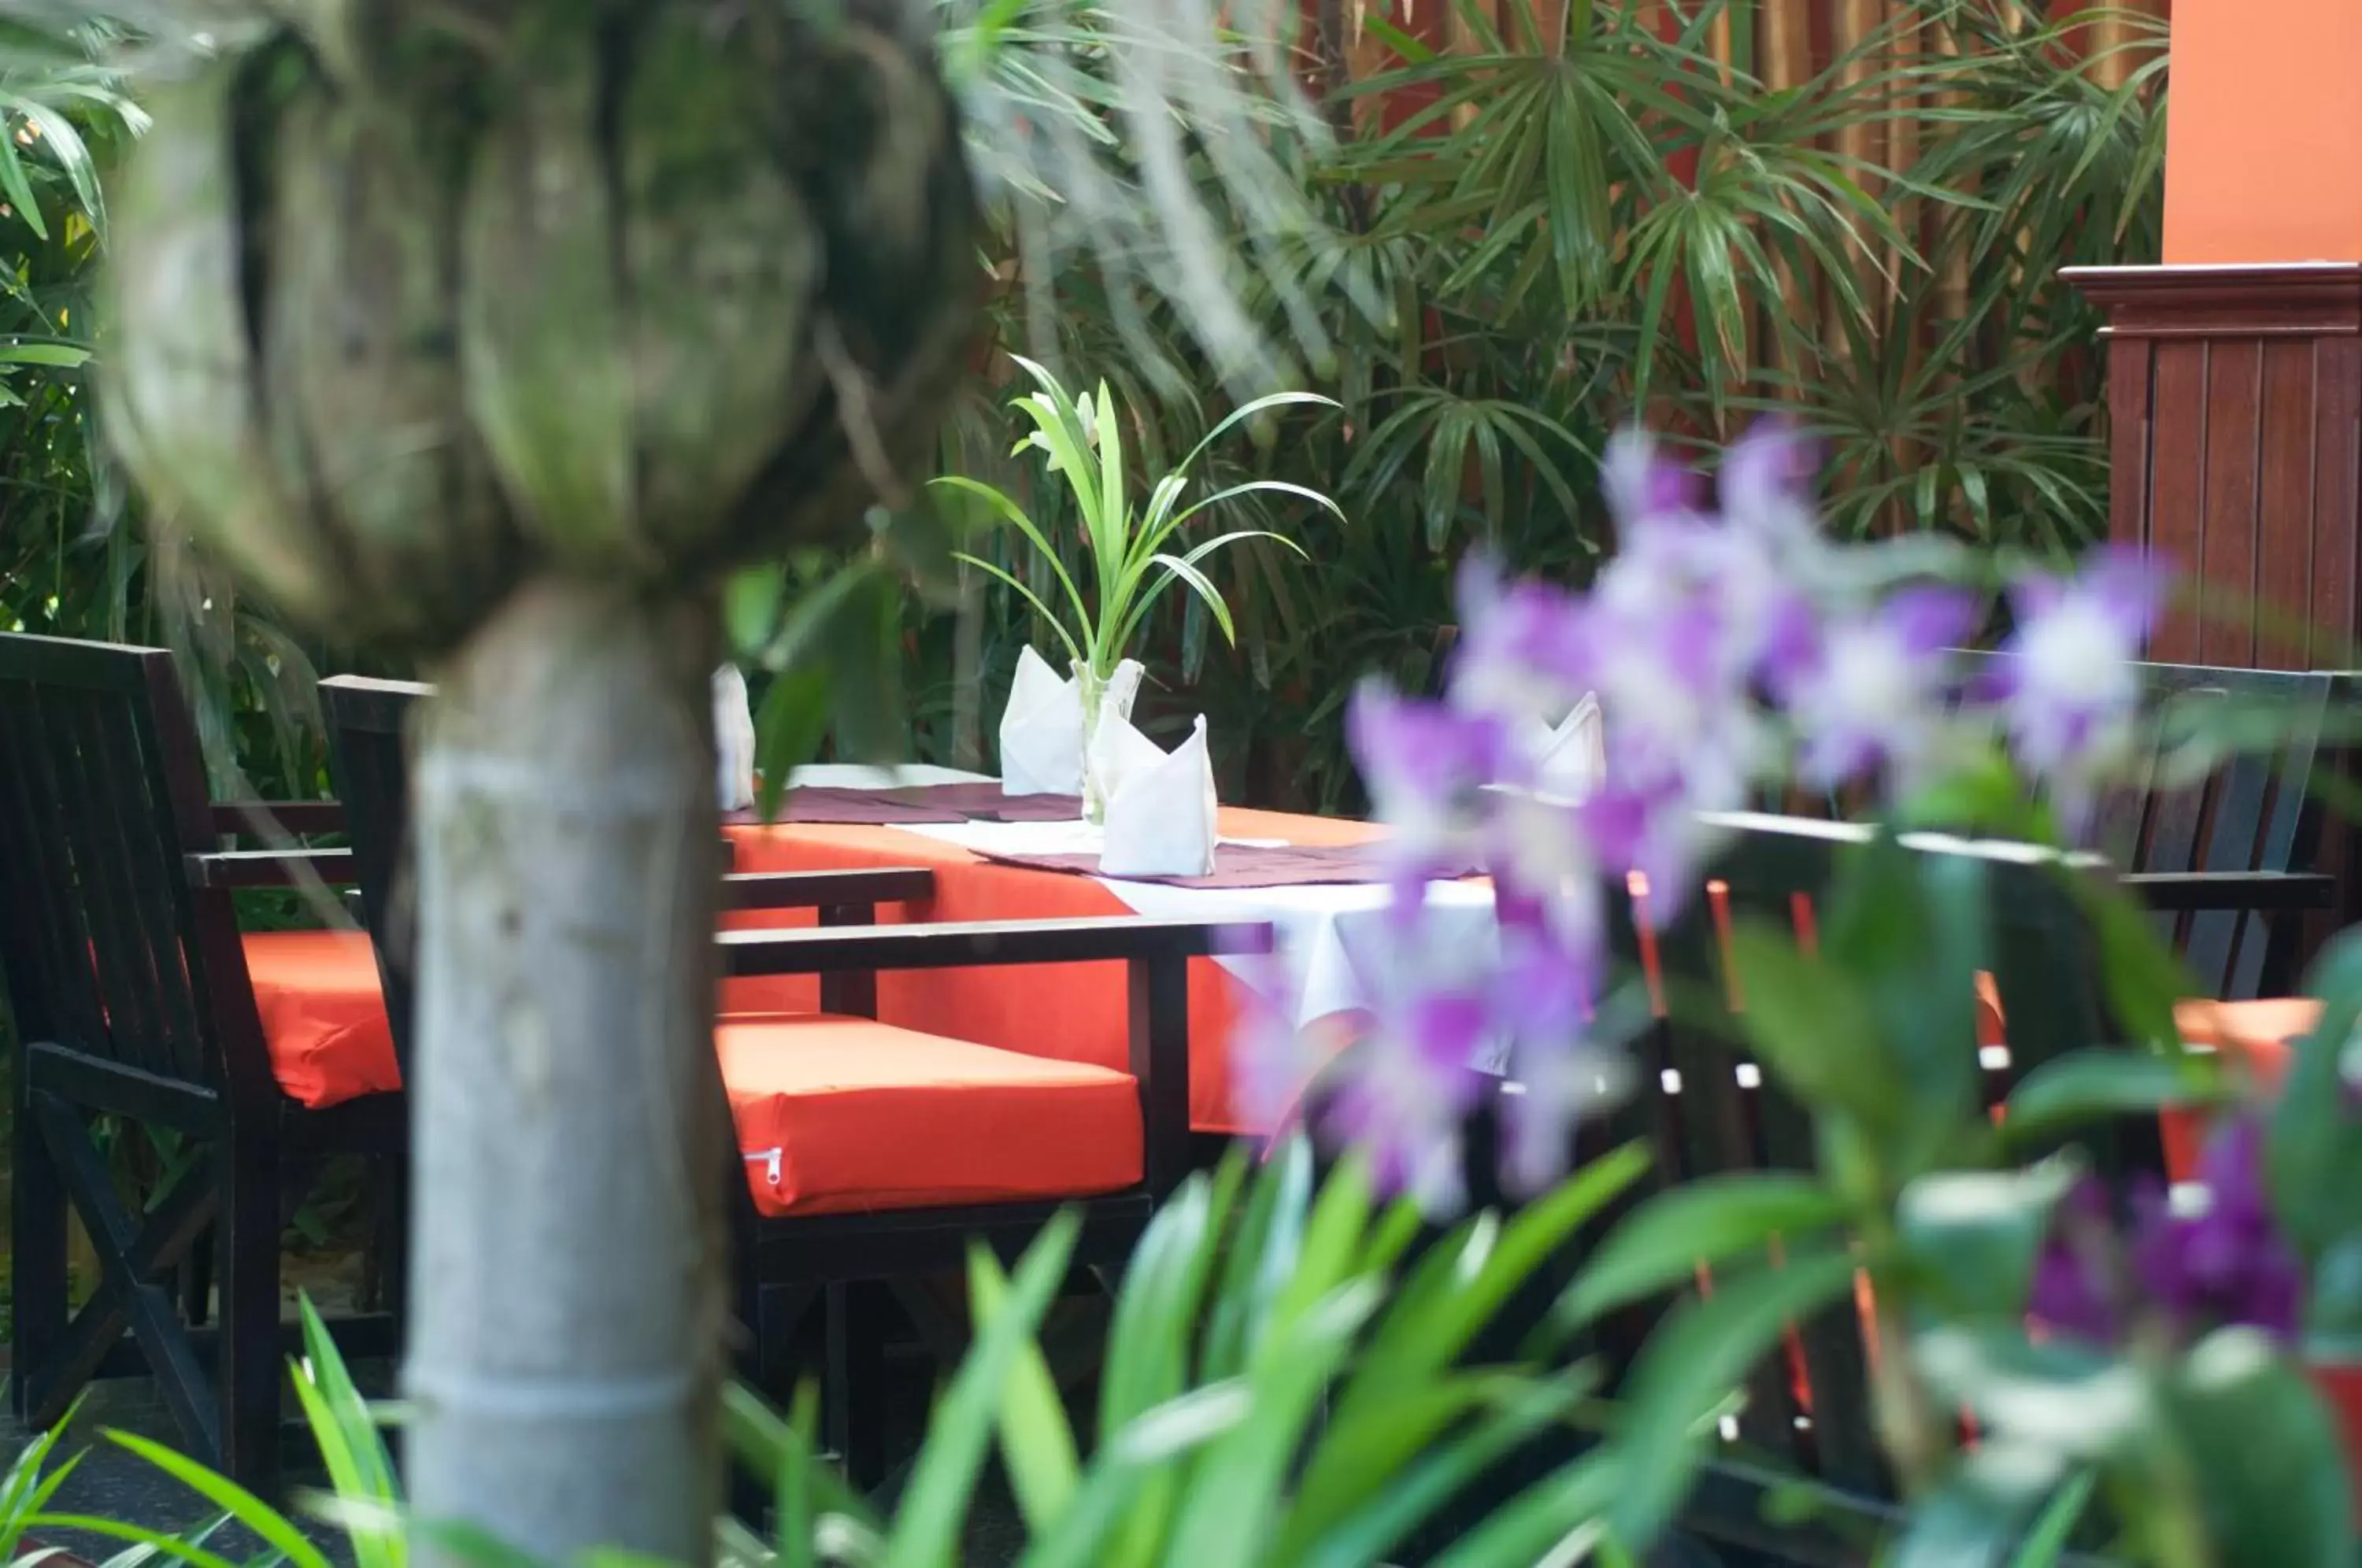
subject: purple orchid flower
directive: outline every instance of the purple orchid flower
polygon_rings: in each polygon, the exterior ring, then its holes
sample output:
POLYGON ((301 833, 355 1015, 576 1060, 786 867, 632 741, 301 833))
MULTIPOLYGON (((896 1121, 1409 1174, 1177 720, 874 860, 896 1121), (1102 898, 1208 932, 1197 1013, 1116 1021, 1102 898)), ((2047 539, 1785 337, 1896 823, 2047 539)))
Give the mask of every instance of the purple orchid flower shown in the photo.
POLYGON ((1967 593, 1937 586, 1904 589, 1873 610, 1839 618, 1825 628, 1812 655, 1783 672, 1775 685, 1804 745, 1798 765, 1807 782, 1827 789, 1884 767, 1900 794, 1917 787, 1937 759, 1948 730, 1945 699, 1953 651, 1973 628, 1977 606, 1967 593))
POLYGON ((2012 596, 2018 623, 1988 693, 2002 702, 2014 749, 2022 764, 2038 775, 2074 785, 2086 784, 2125 742, 2141 701, 2138 676, 2132 668, 2166 601, 2169 575, 2140 553, 2114 546, 2094 553, 2072 580, 2037 574, 2018 584, 2012 596))
POLYGON ((2293 1342, 2300 1329, 2304 1290, 2302 1265, 2279 1231, 2264 1185, 2264 1128, 2260 1119, 2248 1114, 2227 1121, 2211 1138, 2200 1166, 2204 1202, 2195 1215, 2174 1215, 2157 1194, 2147 1197, 2134 1244, 2134 1269, 2147 1289, 2186 1332, 2212 1326, 2243 1325, 2257 1329, 2285 1342, 2293 1342))
POLYGON ((1598 1049, 1589 1039, 1590 1021, 1606 963, 1595 933, 1569 942, 1560 922, 1539 900, 1520 900, 1503 911, 1503 959, 1495 1000, 1499 1034, 1509 1043, 1508 1066, 1516 1089, 1502 1098, 1503 1179, 1514 1192, 1537 1193, 1565 1174, 1574 1125, 1614 1104, 1629 1086, 1628 1064, 1620 1054, 1598 1049))
POLYGON ((2120 1344, 2128 1331, 2131 1303, 2144 1300, 2161 1313, 2177 1337, 2189 1342, 2217 1327, 2246 1326, 2290 1343, 2300 1332, 2304 1287, 2302 1265, 2279 1230, 2263 1184, 2263 1123, 2244 1115, 2216 1130, 2202 1163, 2202 1206, 2195 1213, 2177 1213, 2153 1179, 2131 1193, 2128 1235, 2112 1224, 2105 1190, 2088 1177, 2062 1201, 2036 1266, 2029 1310, 2040 1322, 2099 1344, 2120 1344))
POLYGON ((1411 995, 1383 1013, 1378 1029, 1356 1049, 1352 1068, 1322 1108, 1319 1122, 1323 1135, 1361 1147, 1370 1157, 1374 1182, 1380 1191, 1407 1194, 1431 1213, 1447 1212, 1462 1199, 1462 1124, 1475 1101, 1481 1080, 1472 1063, 1493 1028, 1490 1000, 1481 990, 1435 989, 1411 995))
POLYGON ((2054 1213, 2051 1231, 2036 1259, 2028 1307, 2029 1315, 2053 1331, 2101 1345, 2118 1343, 2124 1331, 2116 1276, 2115 1236, 2107 1190, 2097 1179, 2086 1176, 2069 1190, 2054 1213))
POLYGON ((1471 555, 1458 573, 1457 593, 1462 635, 1452 661, 1449 697, 1461 711, 1498 716, 1554 718, 1581 698, 1582 606, 1573 594, 1534 580, 1505 583, 1496 564, 1484 555, 1471 555))
POLYGON ((1622 530, 1650 521, 1696 515, 1704 500, 1705 486, 1694 470, 1660 456, 1656 441, 1643 430, 1627 427, 1610 439, 1601 463, 1601 484, 1610 510, 1622 530))
POLYGON ((1731 527, 1759 534, 1787 547, 1811 546, 1819 540, 1818 519, 1810 497, 1810 487, 1819 469, 1819 452, 1786 419, 1772 418, 1758 421, 1727 453, 1720 470, 1718 486, 1722 513, 1731 527))
POLYGON ((1387 843, 1407 870, 1465 868, 1463 846, 1474 821, 1479 790, 1498 778, 1509 758, 1503 724, 1490 715, 1467 713, 1444 704, 1403 697, 1374 679, 1357 689, 1347 715, 1348 738, 1379 817, 1395 830, 1387 843))

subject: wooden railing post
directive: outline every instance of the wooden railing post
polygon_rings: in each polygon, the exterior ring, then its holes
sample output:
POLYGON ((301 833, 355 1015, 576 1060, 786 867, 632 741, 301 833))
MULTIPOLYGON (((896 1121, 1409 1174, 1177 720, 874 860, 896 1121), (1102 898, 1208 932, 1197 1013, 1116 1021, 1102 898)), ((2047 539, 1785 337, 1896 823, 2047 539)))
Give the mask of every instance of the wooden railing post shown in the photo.
POLYGON ((2149 652, 2158 660, 2271 668, 2348 668, 2348 647, 2362 635, 2356 533, 2362 533, 2362 262, 2071 269, 2065 278, 2107 312, 2114 537, 2154 550, 2202 583, 2209 613, 2180 613, 2162 627, 2149 652))

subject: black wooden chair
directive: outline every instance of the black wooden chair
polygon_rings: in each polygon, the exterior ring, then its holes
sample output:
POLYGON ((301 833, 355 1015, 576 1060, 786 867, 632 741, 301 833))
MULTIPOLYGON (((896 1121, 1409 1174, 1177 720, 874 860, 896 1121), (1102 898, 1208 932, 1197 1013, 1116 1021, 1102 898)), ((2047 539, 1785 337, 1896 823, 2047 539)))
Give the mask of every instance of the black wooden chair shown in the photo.
MULTIPOLYGON (((337 976, 349 1033, 367 1033, 368 949, 356 933, 241 934, 233 906, 234 889, 336 880, 349 870, 343 850, 222 850, 224 839, 270 821, 295 833, 333 829, 334 807, 210 803, 195 737, 169 654, 159 650, 0 635, 0 966, 20 1049, 15 1090, 13 1409, 32 1427, 54 1422, 93 1376, 148 1373, 195 1456, 260 1489, 275 1484, 285 1351, 295 1336, 281 1320, 281 1231, 328 1159, 351 1153, 398 1162, 407 1143, 403 1095, 362 1092, 314 1109, 294 1094, 281 1009, 259 1006, 258 984, 287 962, 300 989, 305 966, 348 950, 353 961, 337 976), (93 1132, 104 1117, 170 1130, 193 1142, 200 1154, 171 1187, 127 1205, 93 1132), (218 1326, 201 1328, 208 1291, 197 1268, 186 1311, 170 1286, 209 1233, 215 1238, 218 1326), (80 1311, 71 1309, 68 1211, 80 1215, 101 1271, 80 1311)), ((393 1345, 392 1316, 377 1312, 335 1325, 352 1354, 382 1354, 393 1345)))
MULTIPOLYGON (((814 1305, 823 1309, 829 1440, 858 1482, 872 1483, 883 1471, 882 1403, 874 1397, 883 1367, 887 1286, 960 1267, 968 1243, 977 1239, 1013 1255, 1059 1208, 1076 1207, 1084 1219, 1076 1263, 1111 1265, 1126 1255, 1154 1206, 1189 1170, 1187 960, 1267 948, 1269 927, 1128 919, 950 924, 874 924, 877 904, 922 904, 932 884, 922 869, 732 876, 725 904, 737 909, 820 907, 818 929, 723 931, 715 938, 728 977, 817 975, 823 1012, 852 1020, 875 1017, 875 977, 878 970, 1123 962, 1131 972, 1130 1079, 1142 1137, 1138 1176, 1118 1188, 1010 1201, 922 1206, 886 1198, 849 1209, 839 1193, 833 1211, 758 1213, 755 1169, 734 1161, 726 1177, 732 1192, 740 1319, 747 1338, 741 1367, 756 1383, 777 1388, 794 1329, 814 1305)), ((336 780, 346 803, 363 891, 398 1029, 409 1025, 411 914, 401 875, 408 830, 405 717, 426 687, 339 677, 321 683, 336 780)), ((769 1025, 777 1038, 745 1037, 723 1021, 725 1088, 737 1063, 799 1048, 795 1023, 769 1025)), ((932 1038, 872 1023, 867 1033, 884 1048, 932 1038)))
MULTIPOLYGON (((1742 1047, 1735 1021, 1710 1014, 1735 1007, 1724 946, 1733 920, 1752 916, 1814 941, 1817 911, 1837 873, 1838 857, 1871 836, 1871 829, 1828 821, 1741 812, 1719 819, 1729 840, 1675 922, 1658 930, 1642 900, 1617 896, 1611 930, 1617 982, 1646 985, 1653 1021, 1636 1045, 1635 1096, 1605 1121, 1578 1129, 1575 1154, 1584 1159, 1637 1139, 1652 1148, 1655 1163, 1645 1181, 1535 1275, 1472 1353, 1474 1360, 1525 1356, 1529 1335, 1615 1222, 1645 1198, 1683 1183, 1735 1170, 1816 1168, 1811 1122, 1742 1047)), ((1892 1521, 1893 1491, 1872 1433, 1865 1330, 1851 1300, 1797 1328, 1788 1353, 1754 1368, 1665 1560, 1698 1563, 1769 1562, 1864 1568, 1862 1532, 1827 1516, 1851 1514, 1855 1525, 1892 1521), (1803 1485, 1826 1507, 1816 1522, 1774 1522, 1766 1501, 1803 1485)), ((2046 853, 2025 847, 1920 835, 1909 841, 1916 854, 1968 856, 1986 863, 1992 980, 2010 1015, 2012 1051, 1984 1059, 1985 1100, 1996 1104, 2023 1075, 2064 1052, 2110 1041, 2093 937, 2046 853)), ((1512 1457, 1424 1531, 1398 1560, 1415 1564, 1442 1551, 1493 1504, 1565 1461, 1583 1440, 1562 1433, 1512 1457)), ((1670 1302, 1660 1300, 1615 1312, 1573 1349, 1597 1359, 1611 1385, 1628 1371, 1670 1302)), ((2162 1168, 2155 1123, 2125 1122, 2095 1138, 2108 1168, 2162 1168)), ((1490 1186, 1489 1152, 1497 1109, 1487 1107, 1471 1129, 1470 1178, 1478 1202, 1513 1208, 1517 1199, 1490 1186)), ((1962 1051, 1972 1054, 1976 977, 1965 954, 1956 983, 1962 1051)))
POLYGON ((2325 762, 2323 738, 2331 714, 2354 698, 2353 679, 2342 674, 2149 664, 2139 667, 2156 715, 2130 781, 2103 797, 2087 845, 2124 870, 2125 884, 2153 909, 2204 992, 2220 1000, 2289 994, 2301 976, 2306 913, 2333 907, 2337 879, 2319 868, 2324 812, 2310 787, 2315 768, 2325 762), (2287 738, 2277 751, 2235 754, 2194 779, 2176 778, 2172 745, 2188 724, 2206 724, 2208 710, 2255 717, 2268 711, 2287 738))
MULTIPOLYGON (((1797 1327, 1788 1354, 1757 1366, 1683 1523, 1706 1540, 1803 1563, 1853 1564, 1864 1561, 1859 1531, 1820 1524, 1774 1524, 1765 1506, 1772 1493, 1802 1479, 1817 1484, 1826 1506, 1860 1522, 1892 1522, 1894 1490, 1873 1434, 1866 1328, 1851 1297, 1797 1327)), ((2095 858, 2076 868, 2029 846, 1915 835, 1903 841, 1915 854, 1978 859, 1986 875, 1990 975, 2009 1020, 2009 1052, 1981 1058, 1983 1101, 1997 1106, 2021 1077, 2060 1055, 2116 1040, 2104 999, 2097 941, 2065 878, 2113 874, 2095 858)), ((1810 1118, 1738 1043, 1736 1024, 1661 1006, 1643 1048, 1642 1073, 1658 1083, 1622 1111, 1613 1133, 1647 1138, 1656 1150, 1655 1188, 1740 1169, 1816 1169, 1818 1161, 1810 1118)), ((1652 930, 1643 900, 1615 923, 1620 966, 1655 975, 1656 995, 1708 999, 1734 1014, 1743 1004, 1729 974, 1726 945, 1731 921, 1746 914, 1792 931, 1807 948, 1815 942, 1819 902, 1835 878, 1838 856, 1870 837, 1869 830, 1841 824, 1736 817, 1737 836, 1712 869, 1705 889, 1667 930, 1652 930)), ((2105 1173, 2163 1172, 2162 1146, 2154 1119, 2127 1119, 2079 1138, 2105 1173)), ((1594 1346, 1613 1368, 1628 1367, 1656 1314, 1635 1309, 1604 1324, 1594 1346)), ((1947 984, 1962 999, 1954 1017, 1963 1050, 1970 1048, 1974 976, 1967 952, 1947 984)))
MULTIPOLYGON (((2264 670, 2150 663, 2137 665, 2148 712, 2125 774, 2103 793, 2078 845, 2103 855, 2157 915, 2202 988, 2220 999, 2281 993, 2301 968, 2306 914, 2333 907, 2337 879, 2319 868, 2324 815, 2308 786, 2316 769, 2327 762, 2329 715, 2355 697, 2354 678, 2344 673, 2264 670), (2268 714, 2283 742, 2273 751, 2237 751, 2191 777, 2183 741, 2210 722, 2209 709, 2249 722, 2268 714)), ((1846 800, 1790 792, 1769 806, 1805 817, 1853 815, 1846 800)), ((1994 671, 2003 655, 1975 651, 1960 657, 1964 684, 1972 685, 1994 671)))

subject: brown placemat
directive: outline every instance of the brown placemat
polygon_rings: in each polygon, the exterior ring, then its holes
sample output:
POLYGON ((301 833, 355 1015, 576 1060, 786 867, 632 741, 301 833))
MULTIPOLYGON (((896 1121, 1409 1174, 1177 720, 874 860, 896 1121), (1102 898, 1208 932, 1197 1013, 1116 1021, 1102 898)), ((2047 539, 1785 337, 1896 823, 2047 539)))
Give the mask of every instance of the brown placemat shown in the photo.
POLYGON ((1080 797, 1067 794, 1006 796, 999 782, 988 780, 902 787, 886 792, 890 798, 933 810, 947 810, 958 814, 958 820, 1013 823, 1079 822, 1083 816, 1080 797))
MULTIPOLYGON (((781 823, 822 825, 918 825, 952 824, 970 821, 1028 822, 1080 821, 1081 801, 1075 795, 1004 796, 999 783, 986 780, 876 790, 839 787, 796 787, 788 792, 777 820, 781 823)), ((745 809, 724 813, 724 822, 734 824, 760 823, 762 818, 756 810, 745 809)))
MULTIPOLYGON (((1376 883, 1387 880, 1391 873, 1378 845, 1319 846, 1305 845, 1275 846, 1221 844, 1216 847, 1216 871, 1207 876, 1159 877, 1146 876, 1115 877, 1110 879, 1149 882, 1175 887, 1218 889, 1247 889, 1271 887, 1376 883)), ((1006 864, 1063 873, 1104 877, 1096 854, 1021 855, 977 851, 984 858, 1006 864)))
MULTIPOLYGON (((789 790, 781 802, 777 823, 851 825, 952 824, 968 820, 965 814, 947 806, 898 799, 899 791, 823 787, 801 787, 789 790)), ((740 824, 762 823, 759 810, 744 809, 724 814, 724 822, 740 824)))

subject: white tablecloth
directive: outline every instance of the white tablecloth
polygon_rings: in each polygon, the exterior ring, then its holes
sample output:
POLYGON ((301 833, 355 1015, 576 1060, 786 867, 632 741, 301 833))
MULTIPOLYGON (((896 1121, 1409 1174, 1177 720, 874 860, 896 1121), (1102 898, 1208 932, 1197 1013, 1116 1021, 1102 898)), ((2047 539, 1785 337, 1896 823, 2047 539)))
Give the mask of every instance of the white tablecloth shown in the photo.
MULTIPOLYGON (((1331 884, 1246 889, 1202 889, 1102 878, 1098 881, 1136 912, 1151 918, 1271 922, 1289 995, 1268 999, 1289 1009, 1298 1028, 1335 1013, 1374 1007, 1403 977, 1405 956, 1384 926, 1391 892, 1378 884, 1331 884)), ((1492 962, 1499 943, 1492 889, 1485 883, 1451 882, 1431 885, 1418 955, 1422 967, 1492 962)), ((1098 829, 1076 823, 916 824, 903 829, 986 853, 1022 855, 1095 853, 1099 845, 1098 829)), ((1267 990, 1271 970, 1253 960, 1219 960, 1245 983, 1267 990)))

